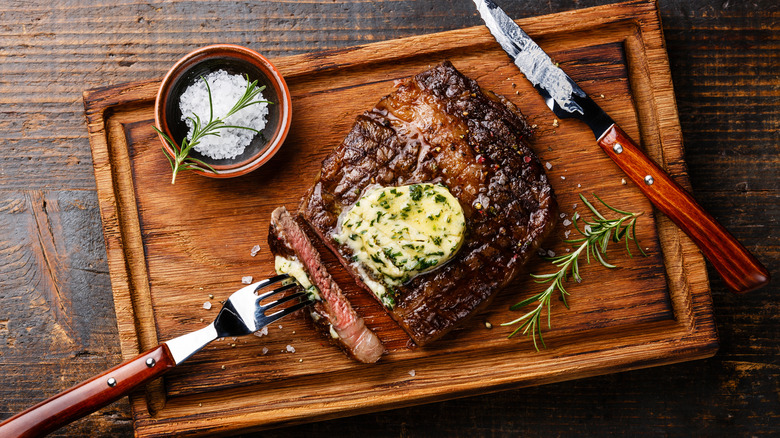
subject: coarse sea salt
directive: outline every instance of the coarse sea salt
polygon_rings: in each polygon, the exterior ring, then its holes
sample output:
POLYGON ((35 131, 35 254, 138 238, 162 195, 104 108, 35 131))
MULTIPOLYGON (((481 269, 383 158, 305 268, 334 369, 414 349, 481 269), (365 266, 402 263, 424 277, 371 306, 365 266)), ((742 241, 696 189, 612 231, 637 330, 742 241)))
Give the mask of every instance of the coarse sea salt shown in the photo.
MULTIPOLYGON (((188 139, 192 138, 195 114, 205 126, 211 115, 209 103, 208 90, 211 89, 213 112, 214 118, 222 118, 228 113, 245 93, 248 83, 246 77, 239 75, 232 75, 223 70, 218 70, 203 77, 208 83, 208 89, 203 80, 198 80, 187 88, 181 95, 179 105, 183 119, 189 128, 188 139)), ((253 130, 234 128, 224 128, 218 130, 219 136, 209 135, 202 138, 198 144, 193 147, 197 152, 214 159, 232 159, 244 152, 245 148, 250 144, 256 134, 253 130)), ((226 125, 247 127, 260 131, 264 128, 267 122, 268 104, 264 102, 249 106, 222 120, 226 125)), ((254 100, 265 100, 261 92, 254 100)))

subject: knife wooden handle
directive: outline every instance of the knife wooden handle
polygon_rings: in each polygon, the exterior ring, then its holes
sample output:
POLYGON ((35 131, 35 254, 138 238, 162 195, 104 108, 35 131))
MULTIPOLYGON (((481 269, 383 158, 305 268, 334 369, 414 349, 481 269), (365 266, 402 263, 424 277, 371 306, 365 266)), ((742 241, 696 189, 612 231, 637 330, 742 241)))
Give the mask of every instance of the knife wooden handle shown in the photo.
POLYGON ((720 224, 697 203, 691 195, 675 182, 638 147, 621 128, 614 124, 599 138, 598 143, 655 206, 681 228, 697 245, 723 279, 727 286, 737 293, 745 293, 763 286, 769 282, 770 275, 765 267, 720 224))
POLYGON ((8 419, 0 425, 0 437, 40 437, 105 406, 128 394, 134 389, 161 375, 176 365, 165 343, 156 347, 101 374, 83 382, 8 419))

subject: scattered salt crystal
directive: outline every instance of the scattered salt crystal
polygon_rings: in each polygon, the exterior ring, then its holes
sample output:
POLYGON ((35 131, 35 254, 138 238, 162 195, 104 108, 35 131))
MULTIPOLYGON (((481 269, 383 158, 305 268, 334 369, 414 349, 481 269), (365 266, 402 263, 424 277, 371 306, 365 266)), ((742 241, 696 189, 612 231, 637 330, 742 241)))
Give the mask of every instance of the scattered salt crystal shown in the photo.
POLYGON ((413 369, 408 372, 408 374, 412 377, 414 377, 416 375, 416 371, 413 369))
POLYGON ((284 326, 280 325, 277 327, 281 330, 283 327, 284 326))
POLYGON ((562 218, 566 217, 566 213, 560 213, 560 218, 562 218))
POLYGON ((295 348, 293 346, 289 345, 286 346, 286 351, 291 353, 295 353, 295 348))
POLYGON ((547 161, 545 165, 548 170, 550 170, 552 168, 552 164, 548 162, 547 161))
POLYGON ((572 224, 573 223, 569 220, 567 219, 563 221, 563 225, 566 226, 568 226, 572 224))
POLYGON ((626 185, 627 183, 625 179, 626 178, 621 178, 621 183, 622 185, 626 185))
MULTIPOLYGON (((208 84, 208 89, 204 80, 198 80, 187 88, 180 97, 179 106, 182 114, 181 118, 189 128, 188 139, 193 136, 195 114, 206 124, 213 109, 214 118, 222 118, 228 113, 244 94, 248 84, 246 78, 240 75, 231 75, 222 69, 205 75, 205 80, 208 84), (210 103, 208 96, 209 89, 213 98, 210 103)), ((200 142, 194 146, 195 150, 214 159, 233 158, 241 154, 257 133, 251 130, 235 128, 219 129, 219 136, 210 135, 201 138, 200 142)), ((265 127, 268 113, 268 103, 258 103, 249 106, 224 119, 226 125, 246 127, 255 129, 259 131, 265 127)), ((261 92, 254 100, 264 100, 261 92)))
POLYGON ((269 351, 270 350, 266 347, 263 347, 262 352, 263 355, 266 355, 269 351))
POLYGON ((254 257, 259 253, 260 249, 261 249, 259 245, 254 245, 251 250, 250 253, 251 256, 254 257))
POLYGON ((492 329, 492 325, 489 321, 485 321, 485 327, 488 329, 492 329))
POLYGON ((573 209, 577 209, 578 205, 578 203, 574 203, 573 205, 573 209))
POLYGON ((552 125, 554 127, 558 127, 559 125, 558 119, 557 118, 553 120, 552 125))
POLYGON ((571 233, 571 230, 566 230, 564 233, 564 237, 567 238, 568 238, 571 233))
POLYGON ((225 370, 226 368, 225 364, 224 366, 223 364, 221 367, 222 370, 225 370))
POLYGON ((207 310, 210 310, 212 308, 212 304, 208 301, 207 301, 203 303, 203 308, 207 310))
POLYGON ((561 179, 564 180, 567 178, 565 176, 561 176, 561 179))
POLYGON ((231 339, 232 341, 236 341, 237 337, 232 337, 231 339))
POLYGON ((555 257, 556 253, 552 250, 548 250, 547 253, 548 256, 551 257, 555 257))
POLYGON ((266 326, 267 327, 263 327, 261 330, 254 332, 255 336, 260 337, 265 336, 263 335, 268 335, 268 327, 266 326))
POLYGON ((245 284, 251 284, 253 279, 253 277, 251 276, 243 276, 241 280, 242 283, 245 284))
POLYGON ((580 188, 581 188, 581 184, 578 184, 577 187, 580 188))
POLYGON ((570 248, 566 248, 566 251, 567 253, 571 251, 570 248))
POLYGON ((589 233, 591 232, 591 228, 590 225, 585 225, 584 227, 584 231, 585 233, 589 233))

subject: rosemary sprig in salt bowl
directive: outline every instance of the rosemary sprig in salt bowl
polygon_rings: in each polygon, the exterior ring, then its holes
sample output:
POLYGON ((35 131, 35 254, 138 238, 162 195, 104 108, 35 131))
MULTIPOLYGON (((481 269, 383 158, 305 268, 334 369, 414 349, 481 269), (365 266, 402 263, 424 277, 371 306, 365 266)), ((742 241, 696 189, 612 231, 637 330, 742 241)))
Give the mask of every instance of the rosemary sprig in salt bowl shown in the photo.
POLYGON ((164 146, 162 149, 171 166, 172 172, 171 184, 175 184, 176 176, 179 171, 183 169, 216 172, 212 166, 199 159, 190 156, 190 151, 202 141, 207 136, 220 136, 219 130, 232 128, 252 131, 256 133, 261 131, 250 127, 226 124, 225 121, 234 114, 252 105, 263 103, 269 104, 273 102, 265 100, 255 99, 266 88, 263 86, 257 87, 258 81, 249 82, 247 77, 247 86, 243 94, 229 111, 223 116, 214 118, 214 107, 211 89, 207 80, 202 75, 200 78, 205 84, 208 93, 209 109, 209 120, 204 124, 200 117, 194 113, 192 117, 186 117, 192 122, 192 131, 190 135, 182 140, 180 147, 171 138, 156 127, 153 128, 163 137, 174 152, 172 155, 164 146))
POLYGON ((546 258, 559 268, 557 272, 546 274, 531 274, 537 283, 551 283, 545 290, 510 307, 510 310, 517 310, 538 301, 538 305, 533 310, 514 320, 500 325, 505 326, 520 324, 509 336, 510 338, 519 333, 532 337, 535 348, 538 352, 537 335, 542 346, 546 348, 542 333, 542 313, 547 308, 547 327, 551 329, 551 300, 557 290, 565 306, 569 308, 566 298, 569 294, 563 284, 570 277, 579 284, 582 280, 579 270, 579 257, 584 253, 589 264, 591 256, 602 265, 610 269, 617 267, 608 262, 605 257, 609 243, 625 240, 627 253, 631 256, 629 241, 633 240, 642 255, 647 256, 636 239, 636 220, 642 213, 633 213, 620 210, 609 205, 597 196, 593 195, 602 205, 623 216, 616 219, 606 219, 581 193, 579 197, 595 217, 590 221, 582 219, 584 225, 581 230, 577 222, 581 218, 577 212, 573 218, 574 227, 583 237, 564 242, 580 245, 573 251, 564 255, 546 258))

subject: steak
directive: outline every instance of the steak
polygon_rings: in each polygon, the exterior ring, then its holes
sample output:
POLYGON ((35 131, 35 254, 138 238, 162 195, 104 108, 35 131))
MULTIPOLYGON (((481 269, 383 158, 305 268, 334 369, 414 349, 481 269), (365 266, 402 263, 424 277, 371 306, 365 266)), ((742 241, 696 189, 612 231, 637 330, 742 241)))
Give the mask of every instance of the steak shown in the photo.
POLYGON ((316 288, 320 299, 315 302, 311 315, 314 322, 329 338, 334 339, 351 356, 357 360, 366 363, 376 362, 385 351, 384 347, 378 337, 364 323, 363 319, 357 315, 349 302, 323 265, 319 254, 301 227, 284 206, 273 210, 268 239, 270 249, 274 255, 296 260, 302 264, 309 279, 316 288))
POLYGON ((476 81, 466 77, 446 61, 436 67, 396 83, 396 88, 372 109, 360 115, 343 141, 323 161, 320 174, 301 202, 299 213, 364 289, 378 278, 364 278, 366 271, 357 266, 350 248, 333 238, 339 233, 339 216, 372 187, 385 187, 424 183, 442 183, 460 203, 466 222, 466 235, 456 255, 445 264, 415 277, 395 289, 395 304, 385 308, 417 345, 424 345, 440 337, 486 306, 499 289, 511 281, 553 228, 558 209, 554 194, 539 160, 527 144, 532 131, 520 112, 511 102, 479 87, 476 81))

